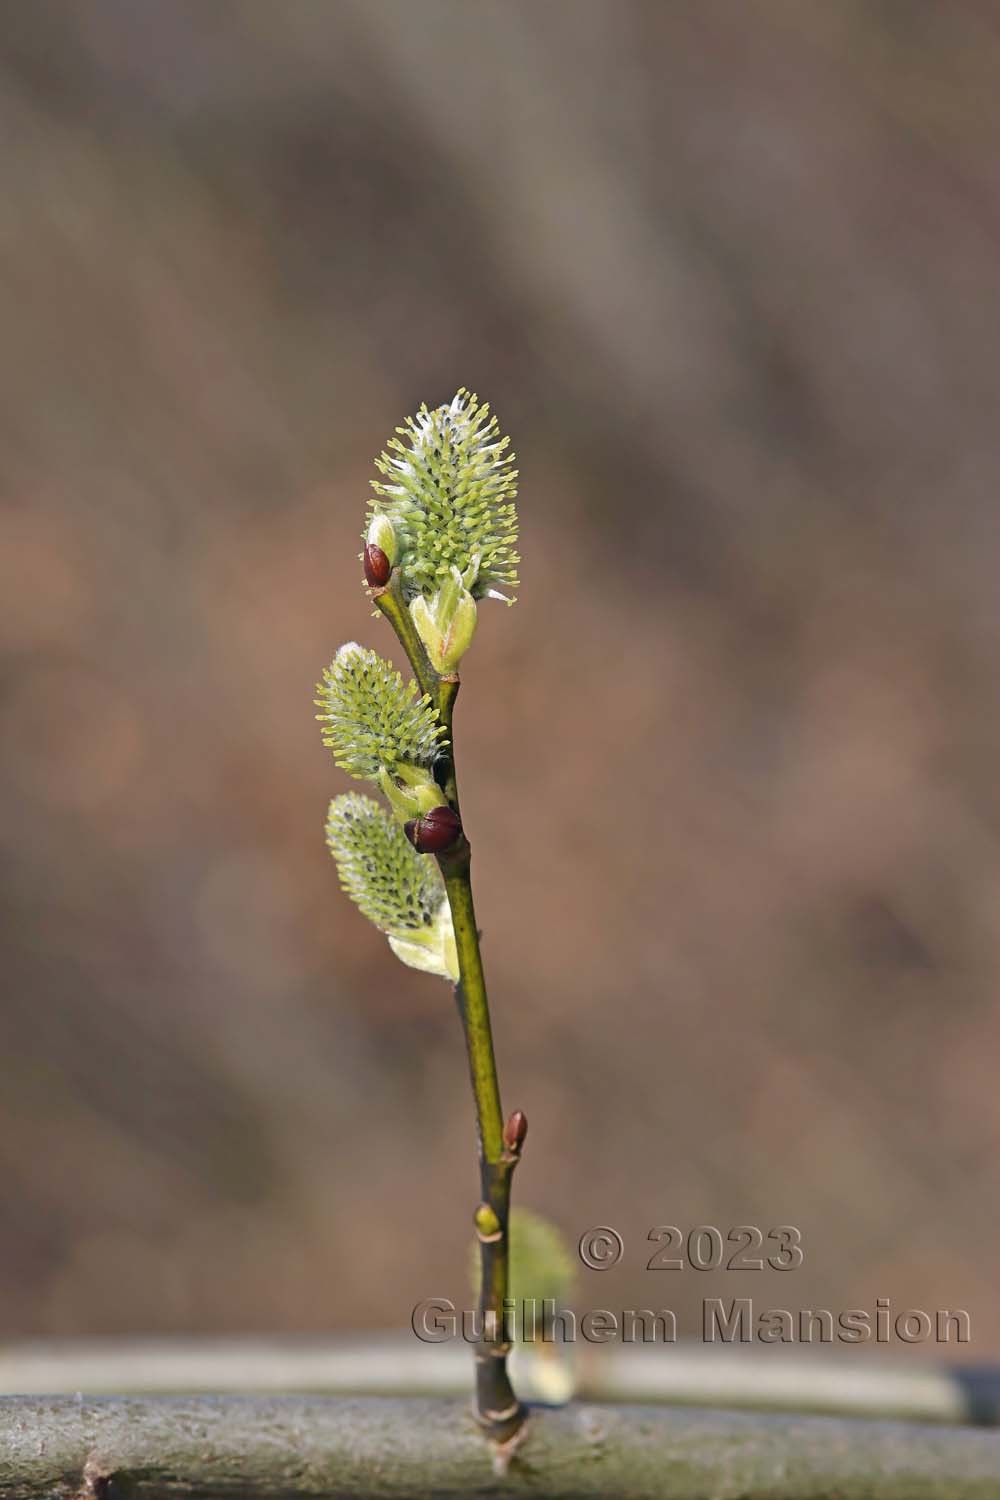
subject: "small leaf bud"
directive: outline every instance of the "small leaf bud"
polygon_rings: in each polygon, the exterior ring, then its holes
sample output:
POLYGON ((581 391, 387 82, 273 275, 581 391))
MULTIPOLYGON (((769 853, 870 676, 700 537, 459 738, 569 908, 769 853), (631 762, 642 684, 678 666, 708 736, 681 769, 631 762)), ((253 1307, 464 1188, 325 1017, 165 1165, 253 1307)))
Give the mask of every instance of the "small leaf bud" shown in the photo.
POLYGON ((483 1202, 477 1207, 474 1217, 475 1228, 480 1239, 491 1240, 501 1237, 501 1223, 494 1209, 487 1203, 483 1202))
POLYGON ((462 835, 462 824, 458 815, 449 806, 437 806, 419 817, 408 821, 404 825, 404 833, 419 854, 443 854, 454 845, 462 835))
POLYGON ((383 550, 374 543, 366 543, 363 556, 363 569, 367 584, 372 588, 383 587, 388 583, 391 575, 391 565, 387 556, 383 550))
POLYGON ((525 1114, 520 1110, 515 1110, 506 1121, 503 1131, 503 1142, 508 1151, 513 1154, 519 1154, 523 1146, 527 1133, 528 1123, 525 1114))

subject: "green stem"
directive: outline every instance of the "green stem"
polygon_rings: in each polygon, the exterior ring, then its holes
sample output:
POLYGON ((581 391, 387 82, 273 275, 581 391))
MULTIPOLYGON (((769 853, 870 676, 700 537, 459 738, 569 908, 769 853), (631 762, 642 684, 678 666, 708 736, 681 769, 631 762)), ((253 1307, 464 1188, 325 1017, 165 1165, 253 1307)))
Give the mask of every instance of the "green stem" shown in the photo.
MULTIPOLYGON (((479 1306, 480 1336, 476 1346, 476 1403, 479 1422, 493 1442, 505 1443, 517 1434, 528 1414, 513 1392, 507 1371, 509 1320, 505 1315, 509 1281, 509 1220, 511 1177, 519 1155, 504 1148, 504 1126, 488 1002, 470 877, 471 849, 464 833, 456 848, 438 858, 453 919, 459 970, 456 996, 466 1044, 477 1123, 481 1201, 492 1209, 500 1229, 493 1235, 477 1231, 480 1245, 481 1279, 479 1306)), ((460 811, 453 734, 454 707, 460 685, 457 673, 439 677, 431 664, 400 590, 398 571, 394 571, 389 584, 371 596, 394 628, 420 687, 431 697, 446 728, 452 764, 442 790, 456 812, 460 811)))
POLYGON ((527 1413, 513 1391, 505 1365, 510 1346, 506 1307, 509 1283, 509 1222, 511 1177, 517 1158, 504 1150, 503 1120, 489 1010, 470 880, 471 851, 464 836, 457 851, 439 858, 452 913, 460 975, 456 996, 464 1031, 477 1120, 481 1200, 493 1210, 498 1228, 492 1235, 478 1231, 481 1271, 479 1307, 480 1335, 475 1351, 477 1412, 481 1424, 495 1442, 510 1440, 523 1424, 527 1413))
POLYGON ((503 1145, 502 1136, 503 1122, 486 989, 475 917, 470 875, 470 851, 467 843, 457 856, 445 857, 440 861, 452 914, 460 972, 461 1004, 477 1118, 483 1153, 487 1162, 499 1163, 503 1145))
POLYGON ((438 679, 438 693, 437 704, 440 718, 446 729, 446 738, 452 758, 451 768, 443 789, 447 799, 456 812, 460 813, 460 809, 454 757, 453 721, 454 707, 460 685, 459 674, 455 673, 438 679))
POLYGON ((392 574, 388 586, 372 590, 371 598, 392 626, 406 654, 421 690, 438 706, 440 680, 430 661, 402 594, 399 572, 397 568, 392 574))

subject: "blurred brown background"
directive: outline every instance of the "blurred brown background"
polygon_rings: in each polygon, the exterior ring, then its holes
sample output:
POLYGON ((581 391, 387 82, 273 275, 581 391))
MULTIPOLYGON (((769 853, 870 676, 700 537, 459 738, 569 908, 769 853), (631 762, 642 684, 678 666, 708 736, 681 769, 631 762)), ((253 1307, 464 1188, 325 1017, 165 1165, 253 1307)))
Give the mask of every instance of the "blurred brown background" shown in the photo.
POLYGON ((394 645, 366 607, 356 555, 372 459, 402 416, 467 384, 493 403, 521 459, 524 586, 516 609, 485 605, 459 709, 459 748, 506 1100, 532 1120, 517 1197, 550 1213, 573 1239, 592 1224, 614 1224, 627 1239, 621 1270, 580 1276, 579 1307, 674 1306, 691 1334, 702 1296, 752 1295, 760 1305, 967 1307, 976 1359, 1000 1353, 996 1298, 1000 926, 998 404, 1000 365, 1000 19, 990 3, 557 0, 36 1, 4 9, 0 90, 0 462, 3 472, 3 907, 0 1334, 403 1328, 418 1297, 465 1297, 466 1239, 475 1189, 471 1111, 459 1028, 444 984, 403 970, 340 893, 321 833, 327 797, 345 787, 312 721, 313 682, 344 638, 394 645), (650 1226, 798 1224, 806 1266, 790 1276, 646 1274, 650 1226))

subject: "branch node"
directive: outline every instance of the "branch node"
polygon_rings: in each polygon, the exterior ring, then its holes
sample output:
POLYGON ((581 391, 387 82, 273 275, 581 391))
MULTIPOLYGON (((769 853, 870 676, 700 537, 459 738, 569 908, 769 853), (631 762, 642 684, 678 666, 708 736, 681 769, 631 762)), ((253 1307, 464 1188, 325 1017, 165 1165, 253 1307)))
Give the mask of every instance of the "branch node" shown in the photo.
MULTIPOLYGON (((491 1445, 493 1452, 492 1465, 494 1474, 501 1479, 506 1475, 516 1454, 528 1437, 530 1429, 530 1418, 526 1415, 524 1419, 512 1434, 502 1441, 492 1440, 491 1445)), ((522 1409, 515 1403, 515 1412, 522 1409)))

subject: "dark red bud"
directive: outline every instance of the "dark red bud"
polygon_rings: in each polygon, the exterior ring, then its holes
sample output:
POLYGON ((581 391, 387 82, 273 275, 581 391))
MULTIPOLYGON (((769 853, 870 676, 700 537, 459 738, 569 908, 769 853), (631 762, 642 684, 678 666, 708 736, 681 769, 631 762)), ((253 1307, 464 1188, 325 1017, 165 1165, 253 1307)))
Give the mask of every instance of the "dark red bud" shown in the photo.
POLYGON ((461 818, 449 807, 439 805, 420 817, 404 823, 404 832, 419 854, 437 854, 445 852, 455 844, 462 833, 461 818))
POLYGON ((520 1110, 515 1110, 506 1121, 503 1131, 503 1142, 508 1151, 514 1154, 520 1153, 526 1137, 528 1124, 525 1114, 520 1110))
POLYGON ((363 564, 366 581, 372 587, 383 587, 388 583, 391 573, 391 565, 388 557, 382 549, 373 543, 366 543, 364 550, 363 564))

